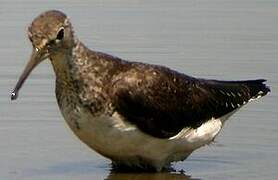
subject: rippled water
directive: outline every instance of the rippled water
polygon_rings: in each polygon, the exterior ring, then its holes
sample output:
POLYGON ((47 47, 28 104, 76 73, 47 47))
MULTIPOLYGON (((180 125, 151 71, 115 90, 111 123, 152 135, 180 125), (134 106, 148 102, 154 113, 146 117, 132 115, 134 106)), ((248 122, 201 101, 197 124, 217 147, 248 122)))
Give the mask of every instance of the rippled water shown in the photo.
POLYGON ((81 1, 53 1, 41 2, 32 0, 26 1, 7 1, 0 0, 0 38, 0 166, 0 179, 119 179, 123 180, 132 179, 278 179, 278 117, 277 113, 278 97, 278 1, 274 0, 169 0, 137 0, 81 1), (214 144, 203 148, 192 154, 188 160, 178 163, 173 166, 178 172, 151 174, 121 173, 111 172, 109 161, 92 151, 79 141, 71 132, 61 116, 56 103, 54 92, 54 76, 52 68, 47 61, 43 63, 34 71, 22 90, 19 99, 15 102, 9 101, 9 94, 29 57, 31 50, 31 46, 26 37, 26 28, 35 16, 48 9, 61 9, 70 16, 76 32, 79 38, 90 47, 102 51, 127 59, 165 65, 181 72, 199 77, 233 80, 237 79, 266 78, 272 89, 271 94, 246 106, 232 117, 214 144))

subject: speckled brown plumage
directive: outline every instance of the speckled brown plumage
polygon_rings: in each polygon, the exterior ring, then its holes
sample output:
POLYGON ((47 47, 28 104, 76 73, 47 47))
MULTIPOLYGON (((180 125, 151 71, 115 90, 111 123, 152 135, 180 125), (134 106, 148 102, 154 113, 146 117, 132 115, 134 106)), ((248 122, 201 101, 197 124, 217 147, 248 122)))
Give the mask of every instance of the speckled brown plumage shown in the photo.
POLYGON ((63 115, 71 128, 80 139, 98 152, 120 164, 150 165, 159 170, 172 161, 183 160, 194 150, 212 141, 221 128, 224 121, 220 119, 234 112, 252 99, 265 95, 271 90, 262 83, 266 80, 230 81, 223 81, 199 79, 191 77, 162 66, 126 61, 107 54, 90 50, 75 37, 71 23, 66 15, 59 11, 47 11, 36 18, 27 31, 34 48, 30 61, 16 86, 11 99, 17 98, 18 91, 26 78, 34 67, 46 58, 50 59, 56 75, 56 95, 59 106, 63 115), (161 159, 156 157, 152 158, 151 153, 156 153, 152 149, 148 149, 143 145, 141 150, 141 137, 151 143, 145 146, 154 147, 158 146, 169 147, 167 153, 163 152, 161 159), (134 143, 135 149, 132 145, 128 145, 127 154, 121 142, 134 143), (180 151, 180 143, 185 143, 180 151), (198 135, 198 131, 205 132, 198 135), (177 141, 182 137, 184 141, 177 141), (212 123, 206 123, 212 119, 212 123), (218 127, 213 128, 213 124, 218 127), (177 139, 172 140, 177 135, 177 139), (115 144, 113 148, 109 146, 115 144), (150 157, 146 153, 150 152, 150 157), (183 150, 183 147, 189 148, 183 150))
POLYGON ((135 62, 128 62, 106 54, 87 49, 82 43, 78 42, 75 47, 70 67, 72 72, 70 84, 74 84, 75 92, 83 106, 90 109, 94 115, 105 113, 112 114, 115 110, 123 116, 125 120, 137 125, 144 132, 159 138, 168 138, 175 135, 185 127, 189 127, 196 128, 213 117, 218 118, 238 108, 244 104, 250 99, 258 96, 261 90, 260 95, 264 95, 269 90, 261 83, 265 80, 237 81, 233 82, 229 81, 224 81, 206 80, 193 78, 161 66, 152 65, 135 62))

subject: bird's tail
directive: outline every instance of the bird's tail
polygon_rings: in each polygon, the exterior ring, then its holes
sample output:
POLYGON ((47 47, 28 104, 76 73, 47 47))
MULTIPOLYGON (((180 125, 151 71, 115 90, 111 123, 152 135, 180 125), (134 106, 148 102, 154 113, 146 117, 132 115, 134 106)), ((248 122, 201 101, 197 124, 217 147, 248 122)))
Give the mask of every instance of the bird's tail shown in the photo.
POLYGON ((205 81, 203 88, 205 92, 209 94, 209 99, 207 100, 208 104, 202 109, 209 110, 213 117, 217 118, 226 115, 230 116, 235 110, 241 107, 246 104, 250 101, 266 95, 271 89, 263 83, 267 81, 263 79, 258 79, 256 80, 233 81, 229 81, 209 80, 205 81))
POLYGON ((248 92, 248 93, 250 96, 250 100, 259 98, 260 97, 264 96, 271 91, 269 87, 265 84, 263 83, 267 81, 264 79, 255 79, 257 80, 253 80, 237 81, 227 81, 227 83, 238 84, 240 86, 245 87, 248 92))
POLYGON ((270 92, 270 88, 263 83, 267 81, 263 79, 258 79, 256 80, 232 81, 221 81, 215 80, 207 81, 207 86, 209 90, 213 95, 214 99, 213 100, 218 103, 215 104, 219 104, 221 105, 217 108, 224 108, 225 112, 229 112, 239 107, 240 107, 250 101, 266 95, 266 94, 270 92))

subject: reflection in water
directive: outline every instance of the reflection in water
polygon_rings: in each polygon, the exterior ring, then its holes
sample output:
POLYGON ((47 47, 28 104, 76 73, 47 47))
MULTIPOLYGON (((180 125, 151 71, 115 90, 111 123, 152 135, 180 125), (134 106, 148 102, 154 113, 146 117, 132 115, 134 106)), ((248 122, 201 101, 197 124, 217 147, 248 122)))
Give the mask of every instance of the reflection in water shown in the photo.
POLYGON ((172 166, 167 169, 163 169, 165 170, 162 172, 153 172, 139 171, 135 169, 131 169, 124 167, 124 169, 119 169, 119 167, 117 167, 115 168, 112 164, 111 166, 110 173, 107 177, 106 180, 142 180, 140 179, 149 180, 162 180, 166 179, 177 180, 193 180, 190 175, 186 175, 183 170, 178 171, 173 167, 172 166))
POLYGON ((198 180, 195 178, 193 178, 189 175, 184 174, 183 171, 176 172, 174 169, 168 171, 157 173, 135 172, 120 172, 112 168, 109 168, 109 164, 103 164, 103 162, 97 161, 84 161, 80 162, 66 162, 43 168, 33 168, 23 172, 22 176, 25 177, 31 178, 49 176, 61 175, 68 176, 68 175, 73 176, 77 176, 86 175, 87 178, 92 179, 118 180, 142 180, 140 179, 149 180, 164 180, 168 179, 175 180, 198 180), (106 176, 105 178, 105 174, 107 174, 106 176))
POLYGON ((119 173, 111 172, 109 176, 105 179, 108 180, 143 180, 141 179, 148 180, 164 180, 168 179, 175 180, 193 180, 191 177, 182 173, 177 174, 177 173, 164 172, 160 173, 119 173))

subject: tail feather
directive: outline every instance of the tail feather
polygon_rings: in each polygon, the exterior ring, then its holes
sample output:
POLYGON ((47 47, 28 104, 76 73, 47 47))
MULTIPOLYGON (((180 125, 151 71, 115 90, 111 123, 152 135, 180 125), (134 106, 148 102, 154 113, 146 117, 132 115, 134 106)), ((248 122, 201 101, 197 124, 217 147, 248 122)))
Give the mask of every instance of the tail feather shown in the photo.
POLYGON ((257 98, 264 96, 271 91, 269 87, 265 84, 263 83, 267 81, 264 79, 259 79, 257 80, 250 80, 245 82, 247 85, 249 87, 251 96, 256 99, 257 98))
POLYGON ((257 80, 253 80, 237 81, 226 81, 227 83, 236 84, 240 89, 245 88, 246 93, 249 95, 249 99, 256 99, 260 97, 264 96, 271 91, 269 87, 264 84, 267 81, 264 79, 255 79, 257 80))
POLYGON ((212 105, 208 107, 215 108, 211 111, 215 112, 214 116, 216 117, 220 117, 239 108, 244 105, 248 102, 250 101, 266 95, 269 91, 270 93, 270 88, 263 83, 267 81, 263 79, 258 79, 256 80, 233 81, 227 81, 209 80, 204 82, 206 82, 204 88, 207 93, 210 93, 209 97, 210 97, 209 103, 212 105))
POLYGON ((244 105, 250 101, 266 95, 271 89, 263 83, 267 81, 263 79, 250 80, 236 81, 227 81, 213 80, 199 79, 193 83, 195 83, 190 90, 193 95, 197 94, 196 99, 192 98, 191 105, 190 119, 193 119, 193 127, 198 127, 209 119, 214 118, 222 118, 223 122, 233 113, 244 105))

